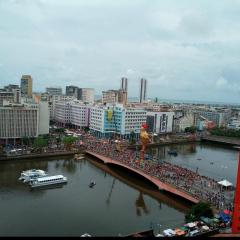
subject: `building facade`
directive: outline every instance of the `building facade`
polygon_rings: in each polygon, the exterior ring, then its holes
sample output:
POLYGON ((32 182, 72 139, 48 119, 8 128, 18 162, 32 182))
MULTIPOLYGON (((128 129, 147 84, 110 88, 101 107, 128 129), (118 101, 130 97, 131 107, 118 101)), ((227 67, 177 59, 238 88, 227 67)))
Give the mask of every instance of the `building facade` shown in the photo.
POLYGON ((147 119, 148 131, 153 133, 160 134, 169 133, 173 132, 173 128, 174 112, 147 112, 147 119))
POLYGON ((13 140, 20 139, 26 137, 36 137, 41 134, 49 134, 49 117, 47 103, 41 103, 39 104, 11 104, 1 107, 0 108, 0 139, 8 141, 8 140, 13 139, 13 140))
POLYGON ((49 87, 47 88, 46 89, 46 93, 48 93, 48 95, 51 95, 49 96, 54 95, 62 95, 62 88, 58 87, 49 87))
POLYGON ((78 99, 82 101, 83 102, 91 104, 95 103, 94 102, 94 88, 79 88, 78 99))
POLYGON ((33 81, 31 76, 29 75, 23 75, 21 79, 21 94, 24 96, 31 98, 32 96, 32 87, 33 81))
POLYGON ((129 138, 132 131, 135 133, 137 137, 139 137, 141 125, 146 122, 146 111, 142 109, 129 108, 125 108, 122 104, 108 104, 105 106, 99 106, 91 107, 90 112, 90 125, 89 127, 92 133, 100 137, 111 137, 118 136, 122 138, 129 138))
POLYGON ((142 78, 140 84, 140 103, 144 103, 147 99, 147 80, 142 78))

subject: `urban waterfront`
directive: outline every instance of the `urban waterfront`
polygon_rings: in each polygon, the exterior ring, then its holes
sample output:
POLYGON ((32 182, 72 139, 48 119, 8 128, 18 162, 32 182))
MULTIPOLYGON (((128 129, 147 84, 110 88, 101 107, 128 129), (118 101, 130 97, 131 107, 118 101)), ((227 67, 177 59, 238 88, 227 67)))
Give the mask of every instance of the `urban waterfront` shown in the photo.
MULTIPOLYGON (((129 233, 148 229, 152 224, 157 228, 157 224, 161 224, 161 231, 169 227, 176 227, 184 222, 184 215, 190 207, 187 203, 167 194, 160 193, 155 187, 143 180, 136 178, 133 174, 124 172, 125 170, 113 167, 110 168, 96 160, 91 159, 76 161, 70 158, 61 159, 12 161, 0 163, 0 208, 1 212, 0 231, 0 236, 79 236, 86 232, 94 236, 115 236, 119 234, 125 235, 129 233), (51 174, 62 174, 68 177, 68 183, 60 188, 30 190, 27 186, 17 180, 22 170, 34 168, 46 170, 51 174), (92 189, 88 187, 89 182, 94 179, 98 184, 92 189)), ((226 178, 235 183, 237 160, 237 150, 222 148, 215 145, 193 143, 167 146, 159 148, 160 159, 195 170, 197 166, 200 173, 217 179, 226 178), (177 157, 169 156, 166 151, 174 148, 179 152, 177 157)), ((156 154, 157 148, 149 151, 156 154)))

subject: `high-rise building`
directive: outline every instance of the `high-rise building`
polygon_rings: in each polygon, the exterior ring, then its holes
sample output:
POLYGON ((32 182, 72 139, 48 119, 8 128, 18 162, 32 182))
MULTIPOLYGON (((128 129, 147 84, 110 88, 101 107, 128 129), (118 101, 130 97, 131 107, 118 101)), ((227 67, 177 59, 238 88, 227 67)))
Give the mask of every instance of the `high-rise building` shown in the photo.
POLYGON ((46 87, 46 92, 50 95, 62 95, 62 88, 58 87, 48 87, 47 89, 46 87))
POLYGON ((146 101, 147 87, 147 80, 142 78, 141 80, 140 91, 140 103, 144 103, 146 101))
POLYGON ((73 85, 70 86, 66 86, 66 95, 69 96, 73 96, 77 99, 79 99, 79 88, 76 86, 71 86, 73 85))
POLYGON ((0 106, 3 105, 3 101, 6 101, 10 103, 20 103, 21 101, 21 91, 18 85, 14 85, 10 84, 10 85, 4 87, 4 89, 0 89, 0 106))
POLYGON ((49 134, 49 116, 48 107, 47 103, 42 102, 38 104, 10 104, 0 107, 0 140, 5 140, 7 144, 7 141, 14 140, 26 137, 36 137, 41 134, 49 134))
POLYGON ((105 104, 110 103, 114 104, 112 103, 117 103, 118 101, 118 93, 120 93, 116 90, 106 90, 108 91, 103 91, 102 94, 102 103, 105 104))
POLYGON ((122 77, 121 80, 121 90, 123 90, 127 92, 128 90, 128 79, 124 77, 122 77))
POLYGON ((78 93, 78 100, 80 100, 87 103, 94 103, 94 88, 79 88, 78 93))
POLYGON ((23 96, 30 97, 31 99, 32 95, 32 77, 29 75, 23 75, 21 79, 21 93, 23 96))

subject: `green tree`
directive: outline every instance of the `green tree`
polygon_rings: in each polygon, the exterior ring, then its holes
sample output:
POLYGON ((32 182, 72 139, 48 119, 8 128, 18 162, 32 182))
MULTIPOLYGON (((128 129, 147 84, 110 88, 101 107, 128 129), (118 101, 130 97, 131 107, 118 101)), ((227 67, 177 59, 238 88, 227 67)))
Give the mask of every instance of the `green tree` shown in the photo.
POLYGON ((66 136, 62 138, 64 139, 62 140, 64 144, 66 149, 69 150, 71 149, 73 144, 78 138, 76 137, 70 136, 66 136))
POLYGON ((42 148, 47 146, 48 145, 48 141, 41 136, 37 137, 34 141, 33 146, 34 148, 38 148, 38 149, 42 150, 42 148))
POLYGON ((130 136, 130 140, 129 141, 131 145, 134 145, 136 142, 136 135, 134 131, 131 131, 130 136))
POLYGON ((25 136, 25 137, 22 138, 22 143, 25 145, 29 145, 30 139, 29 138, 25 136))
POLYGON ((55 129, 55 132, 60 133, 64 133, 65 131, 65 129, 63 128, 59 128, 55 129))
POLYGON ((201 202, 199 202, 199 203, 193 206, 188 214, 185 215, 185 222, 190 222, 200 220, 200 218, 201 216, 205 217, 209 217, 209 218, 213 217, 213 211, 209 203, 201 202))
POLYGON ((193 133, 192 134, 196 132, 197 128, 196 130, 196 127, 192 126, 191 127, 187 127, 185 128, 185 132, 189 133, 193 133))

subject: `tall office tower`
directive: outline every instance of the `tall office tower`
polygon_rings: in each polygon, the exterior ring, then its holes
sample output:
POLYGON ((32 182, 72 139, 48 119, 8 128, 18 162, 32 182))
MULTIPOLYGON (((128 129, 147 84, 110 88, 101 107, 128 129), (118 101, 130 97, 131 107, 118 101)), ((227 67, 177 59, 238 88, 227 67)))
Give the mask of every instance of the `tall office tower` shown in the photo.
POLYGON ((31 99, 32 95, 32 77, 29 75, 23 75, 21 79, 21 94, 24 96, 30 97, 31 99))
POLYGON ((147 80, 142 78, 141 80, 140 91, 140 103, 142 103, 146 101, 146 97, 147 89, 146 90, 147 86, 147 80))
POLYGON ((127 92, 128 88, 128 79, 124 77, 122 77, 121 80, 121 90, 123 90, 127 92))
POLYGON ((46 87, 46 92, 50 95, 62 95, 62 88, 60 87, 48 87, 47 89, 46 87))
POLYGON ((79 88, 76 86, 71 86, 73 85, 70 86, 66 86, 66 95, 69 96, 73 96, 77 99, 79 99, 79 88))
POLYGON ((84 102, 90 103, 94 103, 94 88, 79 88, 78 93, 78 100, 80 100, 84 102))

